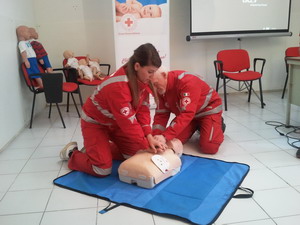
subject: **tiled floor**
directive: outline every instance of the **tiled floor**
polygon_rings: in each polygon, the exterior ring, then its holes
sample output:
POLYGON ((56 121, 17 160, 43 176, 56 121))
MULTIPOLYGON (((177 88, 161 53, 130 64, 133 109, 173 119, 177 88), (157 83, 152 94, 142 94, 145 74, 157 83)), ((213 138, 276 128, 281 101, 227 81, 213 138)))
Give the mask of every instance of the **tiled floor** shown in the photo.
MULTIPOLYGON (((57 187, 52 184, 53 179, 68 172, 67 164, 59 159, 58 154, 61 148, 70 141, 77 141, 82 147, 82 141, 79 121, 73 108, 69 113, 63 113, 67 128, 63 129, 60 120, 54 109, 52 119, 47 119, 47 110, 34 119, 33 129, 25 129, 0 155, 0 225, 7 225, 141 225, 179 225, 184 223, 121 206, 101 216, 98 211, 108 205, 106 201, 101 200, 57 187)), ((278 134, 273 127, 266 125, 265 121, 273 120, 285 123, 285 110, 286 100, 281 100, 279 92, 264 93, 266 108, 261 109, 257 100, 253 96, 253 102, 248 105, 246 94, 231 94, 228 98, 229 103, 228 111, 223 114, 227 125, 225 140, 217 154, 211 157, 228 161, 242 162, 251 166, 251 170, 242 185, 254 189, 255 193, 252 199, 232 199, 214 225, 228 224, 245 225, 300 225, 300 159, 295 158, 296 149, 288 145, 285 137, 278 134)), ((292 107, 292 125, 300 125, 300 108, 292 107)), ((192 141, 185 145, 185 152, 189 154, 198 154, 192 141)))

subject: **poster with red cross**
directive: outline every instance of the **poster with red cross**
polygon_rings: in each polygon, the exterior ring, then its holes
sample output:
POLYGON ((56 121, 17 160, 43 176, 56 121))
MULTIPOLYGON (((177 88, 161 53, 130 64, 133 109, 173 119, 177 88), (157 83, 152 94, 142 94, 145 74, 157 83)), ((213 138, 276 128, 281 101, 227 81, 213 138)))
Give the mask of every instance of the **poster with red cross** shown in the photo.
POLYGON ((169 0, 113 0, 114 30, 115 47, 116 69, 117 69, 127 62, 135 49, 142 44, 149 43, 153 44, 159 52, 164 67, 168 68, 170 67, 169 40, 169 0))

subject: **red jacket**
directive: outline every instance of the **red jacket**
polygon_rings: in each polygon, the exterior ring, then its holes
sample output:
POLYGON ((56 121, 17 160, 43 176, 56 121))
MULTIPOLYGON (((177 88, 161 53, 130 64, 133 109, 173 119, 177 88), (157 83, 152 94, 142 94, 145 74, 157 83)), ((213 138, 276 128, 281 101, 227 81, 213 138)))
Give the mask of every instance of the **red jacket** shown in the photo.
POLYGON ((122 67, 112 75, 103 80, 86 102, 83 107, 84 114, 82 118, 83 119, 88 122, 96 123, 104 125, 114 129, 120 129, 130 137, 134 137, 139 135, 143 137, 151 133, 150 121, 149 98, 149 86, 140 82, 139 83, 140 97, 138 105, 136 109, 133 108, 132 104, 132 98, 129 86, 128 79, 126 75, 125 68, 122 67))
POLYGON ((163 96, 159 96, 159 103, 156 109, 153 126, 153 135, 163 134, 168 141, 178 136, 190 122, 194 119, 200 118, 204 116, 222 112, 222 101, 217 92, 205 82, 197 75, 191 74, 185 71, 171 71, 168 73, 166 93, 163 96), (166 128, 171 112, 175 114, 176 117, 168 128, 166 128))

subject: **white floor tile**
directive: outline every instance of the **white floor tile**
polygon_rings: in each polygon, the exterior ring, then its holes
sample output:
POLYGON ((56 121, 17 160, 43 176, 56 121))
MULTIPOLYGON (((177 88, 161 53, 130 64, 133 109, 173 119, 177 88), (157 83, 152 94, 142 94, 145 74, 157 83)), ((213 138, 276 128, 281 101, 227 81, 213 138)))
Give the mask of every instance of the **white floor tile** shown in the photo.
POLYGON ((0 161, 7 160, 18 160, 23 159, 25 160, 29 159, 35 150, 35 148, 21 148, 23 149, 15 148, 7 148, 2 152, 0 154, 0 161))
POLYGON ((42 190, 37 190, 21 191, 7 192, 3 199, 1 200, 0 205, 0 215, 4 215, 15 214, 25 213, 44 212, 45 208, 51 192, 51 189, 44 189, 42 190))
POLYGON ((295 190, 294 189, 289 187, 290 188, 284 188, 268 190, 258 191, 253 196, 256 202, 272 217, 276 217, 291 216, 300 214, 300 193, 295 190))
POLYGON ((266 219, 268 220, 261 220, 253 221, 238 223, 234 223, 231 225, 276 225, 275 222, 274 222, 270 219, 266 219))
POLYGON ((95 225, 96 223, 96 216, 97 212, 96 208, 87 208, 89 209, 72 210, 68 210, 49 212, 45 212, 42 221, 40 225, 95 225))
POLYGON ((295 186, 300 185, 300 176, 299 178, 300 170, 300 165, 296 166, 290 166, 286 167, 272 168, 273 171, 284 180, 289 184, 293 186, 295 186))
POLYGON ((0 216, 0 224, 5 225, 21 225, 19 224, 26 225, 39 225, 42 217, 43 215, 43 213, 32 213, 30 214, 22 214, 16 215, 0 216))
POLYGON ((56 171, 51 171, 49 172, 43 172, 27 173, 23 173, 19 174, 12 186, 11 185, 10 191, 28 190, 39 189, 50 189, 54 186, 52 181, 57 177, 58 172, 56 171))
POLYGON ((288 184, 277 175, 269 169, 266 168, 262 169, 250 170, 248 174, 242 184, 243 187, 246 187, 251 189, 255 191, 260 190, 265 190, 275 188, 279 188, 288 187, 288 184))
POLYGON ((283 149, 281 149, 277 146, 270 142, 265 140, 255 140, 257 141, 252 141, 240 142, 236 143, 239 145, 247 152, 251 154, 265 152, 281 151, 283 149))
POLYGON ((248 141, 257 140, 262 140, 263 138, 257 134, 252 131, 248 130, 244 132, 237 131, 233 132, 225 132, 226 136, 227 136, 232 140, 236 142, 248 141))
POLYGON ((7 175, 0 175, 0 192, 6 192, 12 184, 13 183, 17 176, 17 174, 11 174, 7 175))
POLYGON ((76 192, 61 188, 56 188, 54 189, 47 207, 46 211, 63 210, 71 209, 90 208, 97 207, 97 198, 92 197, 76 192))
POLYGON ((28 161, 26 160, 10 160, 6 161, 0 161, 0 175, 3 174, 12 174, 19 173, 22 169, 26 163, 28 161))
POLYGON ((39 158, 54 157, 58 157, 61 149, 66 145, 58 145, 56 146, 51 146, 41 147, 43 146, 38 147, 34 153, 31 158, 39 158))
POLYGON ((296 215, 298 216, 283 217, 281 218, 276 218, 274 219, 277 225, 299 225, 300 217, 300 215, 296 215))
POLYGON ((253 199, 232 199, 226 207, 220 216, 215 223, 216 225, 220 225, 233 223, 250 221, 255 220, 269 219, 268 215, 257 205, 253 199))
POLYGON ((22 171, 22 173, 34 172, 51 171, 59 171, 61 167, 62 163, 59 158, 59 157, 51 158, 46 158, 30 159, 25 166, 22 171))
POLYGON ((280 152, 275 152, 259 153, 253 154, 254 157, 261 162, 263 162, 266 166, 271 167, 280 167, 285 166, 300 165, 300 160, 294 157, 283 151, 278 151, 280 152))

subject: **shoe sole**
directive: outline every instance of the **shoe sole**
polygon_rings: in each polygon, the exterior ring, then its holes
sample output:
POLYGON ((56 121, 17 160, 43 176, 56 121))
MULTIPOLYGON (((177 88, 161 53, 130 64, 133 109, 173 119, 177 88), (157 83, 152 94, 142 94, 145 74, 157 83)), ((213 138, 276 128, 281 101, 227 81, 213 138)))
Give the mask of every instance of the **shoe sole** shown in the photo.
POLYGON ((74 149, 76 146, 77 148, 77 142, 71 142, 69 143, 61 150, 60 155, 59 155, 62 160, 68 160, 69 158, 66 154, 66 153, 69 148, 74 149))

